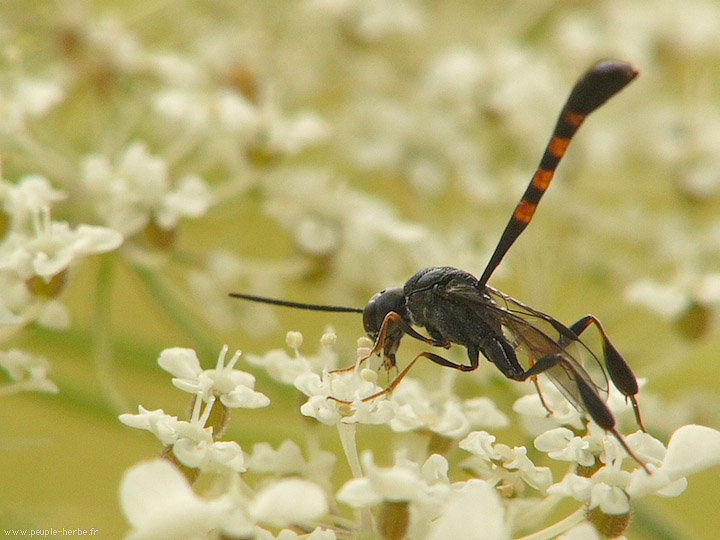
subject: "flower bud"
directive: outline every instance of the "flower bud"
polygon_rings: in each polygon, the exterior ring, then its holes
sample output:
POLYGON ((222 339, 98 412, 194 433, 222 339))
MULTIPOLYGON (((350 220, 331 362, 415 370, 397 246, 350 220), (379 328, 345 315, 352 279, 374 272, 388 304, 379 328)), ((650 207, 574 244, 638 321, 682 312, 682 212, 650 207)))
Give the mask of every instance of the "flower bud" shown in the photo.
POLYGON ((605 514, 597 507, 586 511, 586 519, 593 524, 596 529, 603 537, 611 538, 616 538, 622 535, 629 525, 631 513, 627 512, 622 514, 605 514))
POLYGON ((48 282, 36 274, 26 281, 26 287, 30 293, 36 296, 47 298, 56 298, 64 288, 67 281, 67 272, 63 270, 51 277, 48 282))
POLYGON ((405 537, 409 521, 409 503, 406 501, 392 501, 384 500, 380 506, 379 513, 377 519, 377 529, 383 539, 388 540, 400 540, 405 537))
POLYGON ((164 229, 157 225, 153 219, 150 219, 143 230, 142 235, 143 239, 150 245, 156 248, 163 249, 169 249, 174 245, 176 236, 176 228, 164 229))

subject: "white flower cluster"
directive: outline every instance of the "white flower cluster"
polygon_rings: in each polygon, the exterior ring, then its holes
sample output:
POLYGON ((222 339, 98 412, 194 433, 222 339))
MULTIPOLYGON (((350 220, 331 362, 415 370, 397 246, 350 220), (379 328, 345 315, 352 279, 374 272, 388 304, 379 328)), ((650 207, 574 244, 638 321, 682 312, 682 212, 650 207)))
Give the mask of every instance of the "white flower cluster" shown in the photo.
MULTIPOLYGON (((720 464, 720 431, 697 425, 682 426, 671 436, 668 447, 642 430, 625 437, 629 448, 647 467, 651 475, 629 458, 616 439, 578 414, 546 418, 549 423, 542 429, 535 426, 534 447, 552 460, 569 463, 572 469, 557 481, 550 466, 536 464, 527 447, 496 443, 498 437, 476 427, 504 428, 510 420, 487 398, 460 400, 446 383, 429 392, 418 380, 405 378, 391 395, 377 385, 377 374, 371 370, 326 371, 336 360, 328 351, 336 335, 324 334, 319 354, 306 358, 300 352, 302 334, 289 331, 287 341, 295 355, 273 351, 250 360, 282 384, 294 386, 308 398, 299 411, 323 424, 336 426, 353 477, 337 489, 331 480, 336 456, 310 443, 308 461, 295 441, 285 439, 276 450, 268 443, 257 443, 247 457, 235 441, 218 441, 218 425, 209 425, 213 406, 254 408, 269 405, 268 398, 254 390, 255 378, 234 368, 240 356, 239 351, 226 363, 227 346, 220 354, 216 368, 203 371, 193 350, 177 348, 163 350, 157 362, 174 376, 173 385, 196 396, 191 421, 182 421, 159 410, 120 415, 122 423, 151 431, 172 453, 175 463, 197 472, 184 475, 169 463, 160 461, 137 465, 127 472, 121 485, 121 503, 133 531, 125 538, 181 539, 212 538, 210 531, 219 530, 230 536, 287 539, 335 540, 339 531, 332 523, 342 523, 343 535, 377 534, 379 538, 473 539, 479 529, 488 540, 508 540, 519 531, 535 527, 566 497, 582 503, 576 512, 532 538, 550 538, 566 532, 566 539, 597 537, 598 531, 615 537, 624 530, 634 501, 648 495, 671 497, 681 494, 687 485, 686 476, 720 464), (385 425, 398 434, 392 467, 378 466, 373 449, 358 452, 355 434, 358 424, 385 425), (427 433, 446 442, 439 454, 415 439, 401 439, 404 432, 427 433), (207 472, 218 474, 215 487, 202 496, 187 481, 207 472), (358 521, 339 517, 338 502, 359 509, 358 521), (264 479, 253 491, 240 488, 249 472, 264 479), (458 463, 453 454, 462 449, 472 455, 458 463), (603 528, 613 522, 617 535, 603 528), (299 536, 289 524, 308 532, 299 536)), ((543 406, 524 397, 516 402, 518 413, 532 419, 543 406)), ((550 386, 542 386, 548 404, 559 402, 561 394, 550 386)), ((359 359, 369 351, 364 341, 358 349, 359 359)), ((609 400, 612 409, 623 407, 622 400, 609 400)))
POLYGON ((225 361, 227 350, 226 345, 219 354, 216 369, 202 370, 194 350, 179 348, 167 349, 162 352, 158 361, 161 367, 175 376, 172 382, 178 388, 196 396, 190 421, 181 421, 161 410, 149 411, 140 406, 138 415, 122 414, 119 419, 127 425, 151 431, 166 446, 170 447, 178 461, 188 467, 196 468, 201 471, 228 468, 235 471, 244 471, 242 450, 235 442, 214 441, 223 424, 206 426, 217 398, 224 408, 256 408, 269 406, 269 398, 254 390, 255 379, 251 374, 233 369, 240 356, 240 351, 236 352, 226 366, 225 361))
POLYGON ((176 227, 180 219, 186 217, 196 218, 204 216, 213 200, 207 187, 198 175, 188 175, 179 179, 173 188, 168 177, 167 164, 162 158, 150 155, 145 144, 134 141, 125 149, 116 164, 111 164, 106 156, 94 154, 85 157, 82 163, 82 181, 92 201, 93 208, 98 218, 105 221, 107 225, 127 236, 132 236, 148 225, 150 221, 163 230, 170 230, 176 227))
MULTIPOLYGON (((104 253, 117 249, 123 243, 123 236, 113 229, 82 224, 74 228, 64 221, 54 221, 51 216, 52 205, 66 198, 66 193, 53 188, 45 177, 38 175, 26 175, 14 183, 0 177, 0 200, 3 228, 0 243, 0 325, 4 339, 8 339, 32 323, 50 328, 61 329, 69 326, 69 315, 65 307, 57 298, 67 282, 69 273, 78 260, 89 255, 104 253)), ((22 390, 57 392, 57 387, 45 377, 50 367, 46 359, 14 349, 0 353, 4 359, 0 365, 9 375, 12 382, 0 388, 1 393, 12 393, 22 390)))
MULTIPOLYGON (((225 359, 228 349, 225 345, 220 354, 215 368, 203 370, 194 351, 190 349, 176 348, 163 350, 157 363, 174 376, 173 384, 180 389, 196 396, 190 421, 181 420, 160 410, 150 411, 140 406, 138 414, 122 414, 120 419, 123 424, 152 432, 173 456, 173 462, 200 473, 214 472, 224 483, 224 494, 207 500, 194 492, 186 477, 168 461, 160 460, 139 464, 127 471, 120 486, 121 504, 132 530, 125 538, 175 539, 204 537, 208 532, 219 529, 232 537, 274 538, 260 524, 281 527, 321 517, 329 511, 325 495, 318 483, 303 479, 302 475, 327 480, 333 463, 333 456, 320 452, 314 461, 305 463, 297 445, 288 440, 275 451, 267 444, 257 444, 247 462, 238 442, 217 440, 224 425, 210 417, 214 414, 223 417, 233 408, 253 409, 268 406, 270 402, 265 395, 254 390, 255 377, 234 367, 242 354, 238 350, 226 364, 225 359), (250 496, 234 474, 248 471, 260 474, 296 475, 277 480, 250 496), (213 411, 213 407, 222 407, 221 412, 213 411)), ((306 537, 318 540, 336 538, 319 530, 306 537)))

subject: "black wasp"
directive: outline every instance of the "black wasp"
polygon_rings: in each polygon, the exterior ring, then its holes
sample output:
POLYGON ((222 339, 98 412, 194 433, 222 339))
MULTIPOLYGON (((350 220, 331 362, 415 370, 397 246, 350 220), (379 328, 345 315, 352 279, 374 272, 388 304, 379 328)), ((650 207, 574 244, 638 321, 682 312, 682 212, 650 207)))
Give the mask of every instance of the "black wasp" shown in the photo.
POLYGON ((576 83, 563 107, 539 165, 519 203, 516 207, 480 279, 462 270, 448 266, 426 268, 417 272, 400 288, 384 289, 371 298, 364 309, 299 303, 236 293, 230 295, 242 299, 312 310, 363 313, 364 330, 375 341, 370 355, 383 353, 385 368, 395 367, 395 356, 403 336, 407 335, 431 346, 449 348, 453 343, 465 347, 470 365, 456 363, 432 352, 422 352, 391 382, 387 389, 367 399, 392 391, 414 363, 422 356, 442 366, 472 372, 478 367, 480 353, 497 367, 505 377, 517 381, 533 380, 538 390, 537 375, 545 374, 576 409, 589 415, 597 424, 616 438, 625 450, 647 471, 647 467, 633 454, 615 427, 615 420, 605 402, 608 391, 608 375, 613 384, 632 404, 638 425, 644 430, 635 396, 638 391, 637 381, 630 367, 610 341, 598 319, 589 314, 567 327, 548 315, 533 309, 488 285, 487 281, 506 253, 531 220, 536 208, 571 140, 587 116, 631 82, 638 74, 629 64, 618 61, 604 61, 590 68, 576 83), (598 329, 602 343, 602 354, 606 370, 579 337, 592 324, 598 329), (425 328, 429 337, 419 334, 413 327, 425 328))

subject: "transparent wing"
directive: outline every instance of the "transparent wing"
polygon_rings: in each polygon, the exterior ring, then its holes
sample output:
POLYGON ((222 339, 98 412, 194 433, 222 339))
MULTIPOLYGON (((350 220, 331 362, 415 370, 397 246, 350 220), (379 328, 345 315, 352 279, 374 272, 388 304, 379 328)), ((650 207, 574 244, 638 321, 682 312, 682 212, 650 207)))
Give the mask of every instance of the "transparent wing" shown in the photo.
POLYGON ((608 393, 608 383, 607 376, 595 354, 567 327, 553 318, 528 306, 489 286, 485 286, 485 294, 466 284, 450 285, 445 292, 448 297, 467 304, 487 322, 501 331, 514 348, 520 363, 526 367, 546 355, 560 355, 566 362, 561 362, 544 372, 572 405, 581 412, 586 410, 576 381, 579 376, 605 400, 608 393))

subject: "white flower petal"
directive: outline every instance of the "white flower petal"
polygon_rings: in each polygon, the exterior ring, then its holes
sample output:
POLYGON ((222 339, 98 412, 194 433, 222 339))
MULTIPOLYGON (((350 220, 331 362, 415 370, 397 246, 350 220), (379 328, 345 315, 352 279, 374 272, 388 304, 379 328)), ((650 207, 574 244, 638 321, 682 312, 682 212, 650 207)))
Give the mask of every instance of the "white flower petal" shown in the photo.
POLYGON ((456 486, 446 501, 443 513, 433 523, 427 538, 431 540, 476 540, 480 538, 484 540, 504 540, 510 538, 509 528, 505 520, 505 511, 496 490, 484 481, 474 479, 456 486))
POLYGON ((289 478, 277 482, 260 491, 250 506, 250 512, 258 520, 280 527, 299 522, 316 519, 329 511, 323 489, 311 482, 295 478, 289 478))
POLYGON ((556 452, 564 450, 575 435, 571 430, 563 427, 553 429, 549 430, 536 437, 534 441, 534 446, 539 450, 547 453, 552 452, 556 452))
POLYGON ((282 442, 276 452, 269 443, 263 442, 253 445, 252 454, 248 461, 247 466, 252 472, 261 473, 273 473, 280 476, 291 474, 296 474, 302 471, 305 464, 300 447, 293 441, 288 439, 282 442))
POLYGON ((108 252, 118 248, 122 243, 124 239, 123 235, 119 232, 113 229, 105 227, 85 225, 83 224, 76 229, 73 247, 73 253, 80 255, 87 255, 108 252))
POLYGON ((551 486, 547 489, 547 493, 572 497, 581 502, 589 500, 591 491, 593 484, 591 479, 585 477, 581 477, 572 473, 567 473, 562 481, 551 486))
POLYGON ((673 433, 668 444, 667 451, 661 469, 673 480, 695 473, 716 465, 720 463, 720 432, 710 428, 698 425, 687 425, 681 427, 673 433))
POLYGON ((442 408, 441 416, 434 425, 428 426, 432 431, 442 436, 449 438, 460 438, 465 436, 470 430, 470 424, 459 404, 451 401, 447 401, 442 408))
POLYGON ((166 460, 157 459, 152 461, 139 464, 127 470, 122 478, 119 489, 121 507, 132 528, 131 532, 126 536, 126 540, 190 540, 203 536, 220 525, 228 506, 225 500, 208 501, 199 497, 193 492, 184 476, 166 460))
POLYGON ((202 371, 196 352, 194 350, 186 348, 175 347, 165 349, 159 354, 158 363, 162 368, 178 378, 185 379, 196 380, 202 371))
POLYGON ((467 400, 463 403, 463 407, 465 414, 469 421, 473 426, 479 426, 491 428, 503 428, 509 425, 509 419, 497 406, 489 397, 479 397, 467 400))
MULTIPOLYGON (((211 465, 217 465, 221 468, 228 468, 236 472, 243 472, 246 470, 244 466, 244 458, 242 450, 238 444, 234 441, 216 441, 210 447, 208 453, 211 465)), ((213 466, 213 470, 219 467, 213 466)))
POLYGON ((606 514, 624 514, 630 511, 630 506, 628 497, 624 491, 618 487, 608 485, 604 483, 597 483, 591 488, 590 503, 590 508, 594 508, 599 506, 601 511, 606 514))
POLYGON ((196 468, 203 468, 208 458, 208 445, 204 442, 200 442, 187 438, 179 438, 173 445, 173 452, 180 462, 187 467, 196 468))
POLYGON ((175 189, 169 192, 163 197, 161 205, 155 212, 155 219, 160 228, 167 230, 175 227, 180 219, 184 217, 200 218, 204 215, 213 202, 212 194, 204 182, 200 177, 192 175, 183 178, 179 181, 175 189))
POLYGON ((119 420, 124 424, 135 428, 144 429, 150 431, 165 445, 172 444, 177 440, 178 436, 177 430, 180 423, 175 416, 168 415, 161 409, 150 411, 141 406, 138 406, 138 414, 123 414, 119 415, 119 420))
POLYGON ((66 306, 57 300, 49 300, 41 308, 40 312, 36 320, 38 324, 46 328, 56 330, 65 330, 69 329, 71 321, 69 312, 66 306))
POLYGON ((241 407, 246 408, 259 408, 268 406, 270 403, 270 399, 265 395, 245 386, 238 386, 236 389, 227 394, 221 395, 220 400, 224 405, 230 408, 237 408, 241 407))
POLYGON ((501 457, 493 448, 493 444, 496 440, 495 436, 491 435, 485 431, 476 431, 471 433, 459 443, 459 447, 467 451, 488 461, 501 459, 501 457))
POLYGON ((357 508, 373 506, 381 502, 382 498, 373 488, 371 481, 367 478, 359 478, 350 480, 343 485, 337 494, 337 499, 344 503, 357 508))
POLYGON ((449 465, 446 458, 437 454, 433 454, 426 460, 421 469, 421 476, 424 481, 429 483, 437 481, 448 481, 448 475, 449 465))
POLYGON ((300 411, 303 415, 312 417, 316 419, 320 422, 327 425, 335 425, 342 420, 342 416, 339 412, 337 407, 332 404, 326 397, 317 395, 309 398, 308 401, 301 406, 300 411))
POLYGON ((625 491, 633 498, 638 498, 651 493, 655 493, 665 488, 670 485, 672 481, 665 472, 649 463, 648 466, 652 474, 648 475, 643 469, 636 469, 631 473, 631 477, 625 491))

